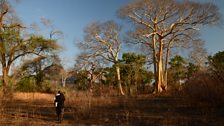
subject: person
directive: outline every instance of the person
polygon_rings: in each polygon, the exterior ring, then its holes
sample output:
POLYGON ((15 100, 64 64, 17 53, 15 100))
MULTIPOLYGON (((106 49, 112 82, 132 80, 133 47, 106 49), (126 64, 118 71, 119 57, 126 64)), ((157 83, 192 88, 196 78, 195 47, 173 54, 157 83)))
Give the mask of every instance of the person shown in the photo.
POLYGON ((56 108, 56 112, 58 120, 59 121, 61 122, 63 120, 64 108, 64 104, 65 98, 64 94, 60 91, 59 90, 55 96, 55 98, 54 103, 56 108))

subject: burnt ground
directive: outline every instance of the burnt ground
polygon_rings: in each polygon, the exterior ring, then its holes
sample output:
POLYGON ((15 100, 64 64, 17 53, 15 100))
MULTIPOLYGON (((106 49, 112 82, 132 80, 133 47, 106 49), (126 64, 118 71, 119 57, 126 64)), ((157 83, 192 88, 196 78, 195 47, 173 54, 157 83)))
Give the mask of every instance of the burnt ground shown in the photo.
POLYGON ((0 104, 0 125, 3 126, 59 126, 57 125, 64 126, 115 126, 224 126, 224 107, 213 107, 204 105, 195 105, 189 104, 182 98, 174 98, 167 96, 139 96, 137 97, 100 97, 79 98, 79 100, 71 99, 67 98, 64 116, 64 119, 62 123, 57 122, 53 102, 42 100, 31 101, 15 100, 2 100, 0 104))

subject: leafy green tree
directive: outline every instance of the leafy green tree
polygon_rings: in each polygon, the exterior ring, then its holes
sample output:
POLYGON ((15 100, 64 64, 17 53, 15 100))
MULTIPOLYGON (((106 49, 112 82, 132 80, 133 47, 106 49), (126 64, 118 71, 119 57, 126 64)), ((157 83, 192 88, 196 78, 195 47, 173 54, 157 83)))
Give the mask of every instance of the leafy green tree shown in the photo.
POLYGON ((221 51, 217 53, 212 56, 209 56, 208 58, 210 69, 212 72, 212 74, 214 74, 218 76, 219 78, 217 79, 222 80, 223 83, 224 81, 224 51, 221 51))
POLYGON ((78 90, 85 90, 89 89, 89 80, 88 73, 89 75, 88 71, 84 70, 82 70, 77 73, 75 82, 74 82, 77 86, 78 90))
POLYGON ((152 93, 154 91, 154 87, 151 86, 152 80, 154 79, 154 75, 152 71, 144 70, 146 69, 141 69, 140 72, 141 77, 140 75, 140 81, 141 89, 143 92, 144 94, 144 92, 148 93, 148 92, 152 93))
POLYGON ((55 56, 51 57, 50 56, 48 57, 38 57, 34 59, 25 61, 22 65, 21 68, 20 72, 20 76, 27 77, 33 77, 35 80, 37 86, 41 88, 42 87, 42 83, 46 80, 50 80, 59 81, 61 80, 61 71, 65 70, 64 69, 62 65, 61 65, 59 60, 56 60, 59 62, 55 63, 54 58, 59 57, 55 56))
POLYGON ((192 63, 188 63, 187 69, 187 73, 185 74, 187 74, 187 78, 190 79, 193 75, 199 71, 199 66, 196 65, 192 63))
POLYGON ((115 67, 113 66, 111 67, 107 67, 103 69, 103 75, 105 78, 106 79, 102 80, 102 83, 106 85, 114 87, 112 86, 116 86, 116 76, 115 67))
POLYGON ((186 66, 186 62, 183 57, 182 57, 178 55, 174 57, 170 60, 170 63, 169 61, 170 67, 168 73, 169 77, 169 81, 168 81, 170 85, 172 85, 179 84, 181 79, 187 78, 186 77, 187 68, 186 66))
POLYGON ((10 12, 13 12, 8 2, 4 0, 1 0, 0 3, 0 62, 2 70, 2 75, 3 75, 2 79, 3 87, 3 92, 6 93, 9 85, 9 72, 13 63, 18 60, 22 57, 29 56, 41 56, 45 55, 51 51, 57 49, 59 49, 59 45, 57 44, 55 40, 51 39, 44 38, 43 36, 39 36, 33 35, 35 34, 29 35, 25 34, 25 27, 23 27, 17 18, 10 12))
POLYGON ((134 85, 135 83, 135 86, 137 82, 137 78, 139 70, 142 68, 145 63, 146 63, 145 58, 143 55, 138 55, 134 53, 124 53, 122 57, 122 62, 123 60, 125 67, 124 65, 125 74, 126 72, 129 77, 128 78, 130 81, 131 79, 134 85))
POLYGON ((37 91, 38 88, 36 84, 35 83, 35 79, 32 77, 25 77, 21 79, 20 78, 20 82, 19 80, 17 84, 16 83, 16 88, 14 88, 18 91, 27 92, 32 92, 37 91))
POLYGON ((190 62, 188 64, 184 58, 178 55, 176 56, 170 60, 169 64, 170 66, 168 73, 169 77, 169 79, 168 83, 169 83, 171 87, 174 86, 180 86, 179 84, 183 83, 187 78, 188 80, 192 77, 194 77, 194 76, 199 70, 199 66, 196 65, 190 62))
POLYGON ((145 75, 147 73, 149 73, 145 70, 144 65, 146 64, 146 60, 145 56, 141 55, 142 54, 130 53, 124 53, 122 57, 122 62, 123 64, 121 66, 121 72, 123 80, 126 85, 126 92, 127 90, 130 94, 130 90, 134 90, 133 89, 137 91, 138 88, 144 88, 145 85, 144 84, 148 83, 152 78, 150 77, 150 73, 147 78, 145 75))

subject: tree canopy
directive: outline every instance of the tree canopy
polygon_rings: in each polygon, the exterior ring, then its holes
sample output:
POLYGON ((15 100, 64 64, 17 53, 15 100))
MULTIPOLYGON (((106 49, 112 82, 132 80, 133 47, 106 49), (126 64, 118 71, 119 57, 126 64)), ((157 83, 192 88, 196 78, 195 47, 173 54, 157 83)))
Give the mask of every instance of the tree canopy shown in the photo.
POLYGON ((133 37, 139 41, 133 41, 142 44, 148 47, 149 52, 152 52, 153 57, 154 73, 155 83, 156 81, 157 92, 161 92, 167 89, 167 68, 169 56, 172 48, 183 47, 183 45, 190 45, 189 42, 194 42, 197 36, 198 31, 202 25, 210 25, 217 24, 220 20, 220 14, 218 10, 217 6, 211 3, 203 3, 195 2, 187 0, 186 1, 166 0, 154 1, 156 0, 135 0, 123 6, 119 11, 119 16, 122 18, 133 22, 136 27, 133 37))
POLYGON ((8 79, 10 69, 12 64, 17 60, 22 57, 35 55, 36 56, 41 56, 46 55, 50 53, 54 50, 59 49, 60 47, 56 42, 55 40, 46 38, 42 36, 32 34, 30 35, 25 34, 26 28, 19 20, 13 13, 12 15, 12 9, 8 2, 4 0, 0 0, 0 8, 1 6, 0 13, 0 61, 2 69, 3 79, 2 77, 3 89, 5 93, 8 86, 9 77, 8 79))

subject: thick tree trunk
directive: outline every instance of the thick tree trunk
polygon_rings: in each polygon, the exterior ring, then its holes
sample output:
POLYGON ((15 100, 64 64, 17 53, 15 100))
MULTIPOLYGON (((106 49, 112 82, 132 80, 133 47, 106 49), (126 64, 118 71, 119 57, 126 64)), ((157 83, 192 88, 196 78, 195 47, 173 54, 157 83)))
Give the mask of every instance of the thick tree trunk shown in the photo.
POLYGON ((166 55, 165 59, 166 57, 165 65, 164 78, 164 85, 166 91, 168 86, 167 84, 168 80, 168 78, 167 80, 168 72, 168 62, 170 51, 169 44, 166 51, 166 55))
POLYGON ((119 66, 116 66, 117 79, 118 83, 118 87, 121 94, 122 95, 126 94, 124 93, 123 90, 121 83, 120 74, 120 70, 119 66))
POLYGON ((162 65, 162 61, 159 61, 158 64, 158 75, 157 86, 157 90, 158 92, 162 92, 163 90, 163 74, 162 65))
POLYGON ((9 78, 8 75, 8 69, 5 67, 3 67, 2 70, 3 76, 2 80, 3 86, 3 92, 4 94, 7 93, 8 87, 9 78))
POLYGON ((158 76, 157 67, 157 58, 156 45, 156 39, 154 34, 152 38, 153 48, 153 58, 154 72, 154 78, 156 86, 155 84, 154 87, 155 85, 154 89, 155 87, 154 92, 155 94, 157 90, 156 84, 157 86, 158 81, 158 77, 157 74, 158 76))
POLYGON ((158 71, 158 75, 156 76, 158 76, 157 80, 158 78, 157 83, 157 92, 162 92, 164 89, 163 81, 164 83, 163 74, 163 45, 161 41, 159 47, 158 63, 157 69, 158 71))

